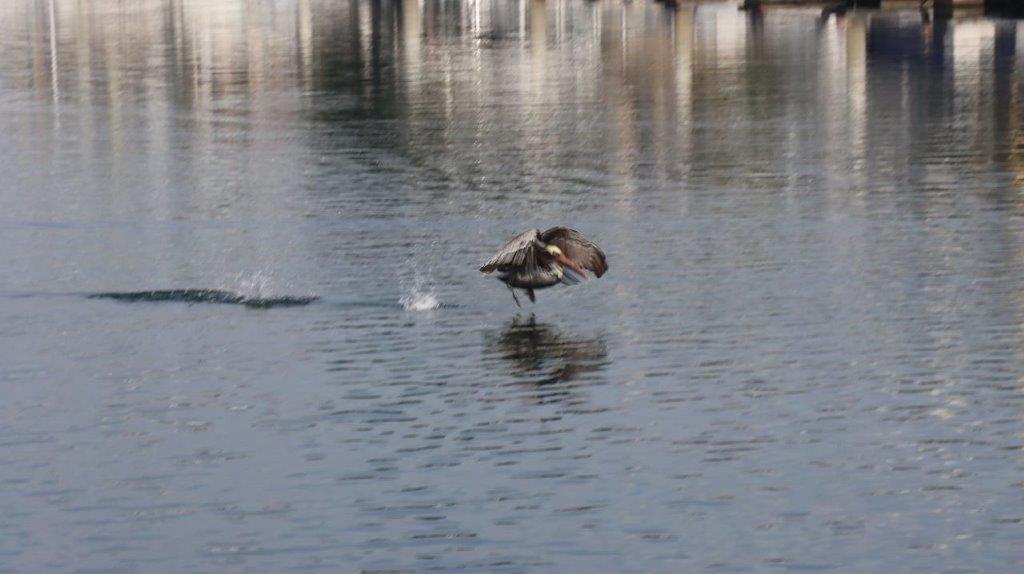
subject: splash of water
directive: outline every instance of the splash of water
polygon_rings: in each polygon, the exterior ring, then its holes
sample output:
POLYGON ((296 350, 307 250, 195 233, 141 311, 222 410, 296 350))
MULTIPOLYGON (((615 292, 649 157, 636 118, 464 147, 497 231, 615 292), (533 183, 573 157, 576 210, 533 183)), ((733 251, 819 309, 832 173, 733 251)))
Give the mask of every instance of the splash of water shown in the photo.
POLYGON ((433 282, 430 278, 432 274, 429 265, 425 271, 423 261, 413 257, 405 268, 412 276, 405 275, 401 280, 402 289, 405 294, 398 300, 406 311, 428 311, 440 308, 442 304, 436 294, 433 282))
POLYGON ((233 290, 246 299, 255 300, 268 298, 274 295, 272 286, 274 282, 270 273, 263 270, 259 270, 251 273, 240 273, 235 276, 232 284, 233 290))
POLYGON ((400 302, 404 309, 408 311, 422 311, 433 310, 438 308, 442 305, 433 292, 418 292, 414 291, 412 294, 401 297, 400 302))
POLYGON ((441 304, 434 291, 433 287, 428 284, 418 272, 414 276, 412 287, 406 289, 408 293, 402 296, 399 301, 405 310, 410 311, 427 311, 439 308, 441 304))

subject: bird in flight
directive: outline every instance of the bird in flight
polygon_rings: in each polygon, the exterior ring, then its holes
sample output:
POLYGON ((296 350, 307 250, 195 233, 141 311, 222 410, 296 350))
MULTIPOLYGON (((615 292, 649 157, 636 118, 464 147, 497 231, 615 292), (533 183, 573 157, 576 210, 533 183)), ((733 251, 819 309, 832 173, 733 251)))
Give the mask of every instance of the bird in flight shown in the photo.
POLYGON ((559 284, 574 285, 587 278, 586 270, 590 270, 599 278, 608 270, 606 255, 596 244, 577 231, 566 227, 554 227, 542 232, 538 229, 525 230, 513 238, 479 269, 486 274, 498 271, 497 278, 509 288, 517 305, 521 307, 515 289, 524 289, 531 302, 535 302, 535 290, 549 287, 559 284))

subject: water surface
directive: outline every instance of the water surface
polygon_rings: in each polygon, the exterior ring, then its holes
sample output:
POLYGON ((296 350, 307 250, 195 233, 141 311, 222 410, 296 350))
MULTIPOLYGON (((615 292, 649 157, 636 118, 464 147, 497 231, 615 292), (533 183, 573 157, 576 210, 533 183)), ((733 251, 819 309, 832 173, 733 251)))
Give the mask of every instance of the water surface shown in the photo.
POLYGON ((743 13, 730 2, 666 7, 648 2, 346 1, 28 0, 0 5, 0 524, 0 570, 16 572, 1009 572, 1024 569, 1024 330, 1024 113, 1024 30, 1012 19, 923 20, 918 12, 855 11, 823 19, 815 8, 743 13), (538 293, 538 304, 518 310, 504 287, 476 272, 480 263, 522 227, 575 226, 605 247, 612 268, 602 280, 538 293))

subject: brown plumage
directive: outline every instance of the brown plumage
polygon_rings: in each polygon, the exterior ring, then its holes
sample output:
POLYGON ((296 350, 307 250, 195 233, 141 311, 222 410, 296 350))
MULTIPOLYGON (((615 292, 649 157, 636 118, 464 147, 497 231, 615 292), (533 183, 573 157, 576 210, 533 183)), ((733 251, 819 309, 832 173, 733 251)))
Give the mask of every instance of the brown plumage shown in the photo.
POLYGON ((524 289, 531 301, 535 301, 534 290, 549 287, 559 283, 574 284, 587 277, 586 269, 593 272, 596 277, 601 277, 608 269, 607 259, 603 251, 593 242, 577 231, 566 227, 555 227, 542 232, 537 229, 526 230, 514 237, 479 269, 484 273, 498 272, 498 278, 508 286, 517 305, 519 304, 514 288, 524 289))

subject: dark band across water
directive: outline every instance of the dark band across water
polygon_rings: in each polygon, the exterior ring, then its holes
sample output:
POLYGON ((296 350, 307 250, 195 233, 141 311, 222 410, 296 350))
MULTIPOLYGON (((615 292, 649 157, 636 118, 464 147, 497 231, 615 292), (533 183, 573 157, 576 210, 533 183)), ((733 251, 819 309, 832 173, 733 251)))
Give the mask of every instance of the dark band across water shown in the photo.
POLYGON ((199 303, 232 304, 256 308, 264 308, 307 305, 317 300, 317 296, 252 297, 228 291, 212 289, 171 289, 169 290, 160 290, 129 292, 106 292, 91 294, 88 298, 99 299, 108 299, 123 302, 133 303, 140 302, 179 302, 192 304, 199 303))

